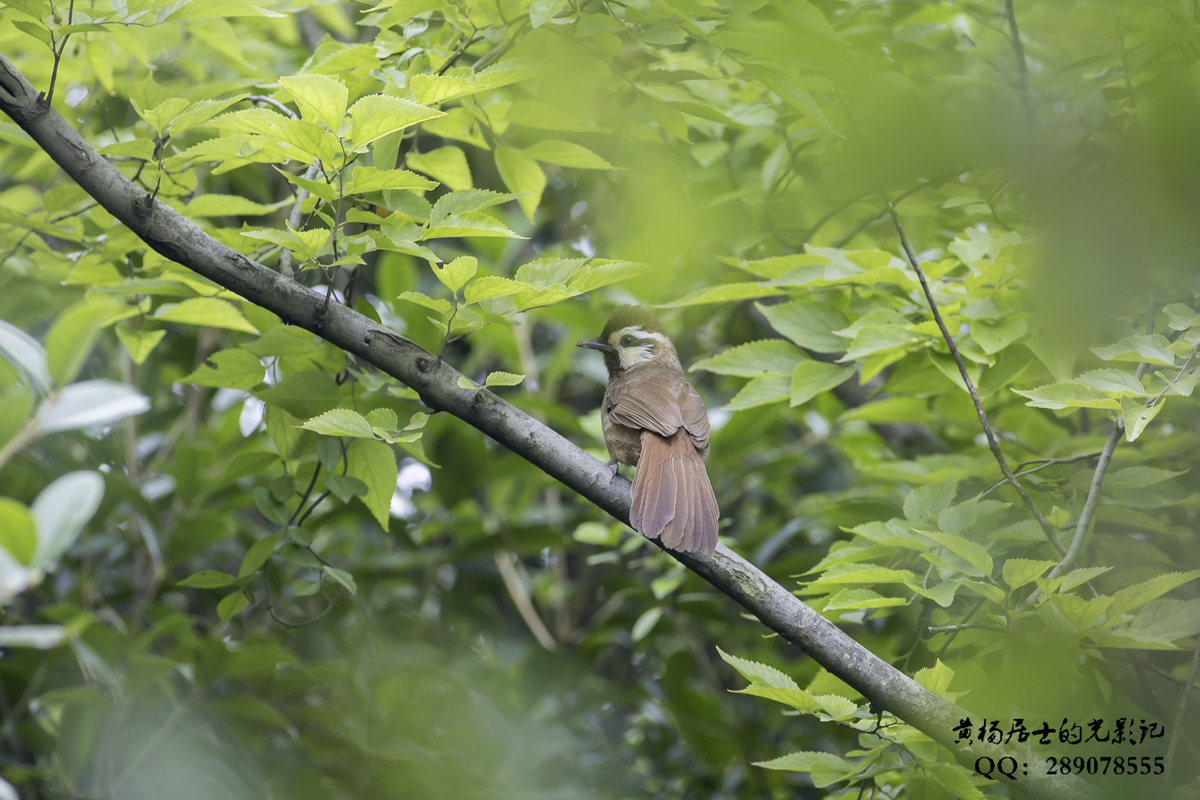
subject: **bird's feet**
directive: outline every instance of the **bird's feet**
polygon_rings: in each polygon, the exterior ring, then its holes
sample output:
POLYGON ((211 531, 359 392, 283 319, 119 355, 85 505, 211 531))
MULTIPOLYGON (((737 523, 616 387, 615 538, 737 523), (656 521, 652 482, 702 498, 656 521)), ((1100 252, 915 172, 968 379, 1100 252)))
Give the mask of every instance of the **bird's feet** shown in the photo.
POLYGON ((619 463, 614 460, 610 460, 606 465, 610 472, 609 481, 610 485, 618 473, 619 467, 619 463))

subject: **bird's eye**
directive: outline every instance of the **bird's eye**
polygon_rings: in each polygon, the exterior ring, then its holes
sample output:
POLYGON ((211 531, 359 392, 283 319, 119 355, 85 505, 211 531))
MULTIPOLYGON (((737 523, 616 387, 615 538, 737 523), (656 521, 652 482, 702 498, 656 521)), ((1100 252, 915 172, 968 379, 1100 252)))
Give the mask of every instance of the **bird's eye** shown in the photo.
POLYGON ((627 334, 621 338, 620 343, 621 347, 632 347, 636 345, 637 341, 633 335, 627 334))

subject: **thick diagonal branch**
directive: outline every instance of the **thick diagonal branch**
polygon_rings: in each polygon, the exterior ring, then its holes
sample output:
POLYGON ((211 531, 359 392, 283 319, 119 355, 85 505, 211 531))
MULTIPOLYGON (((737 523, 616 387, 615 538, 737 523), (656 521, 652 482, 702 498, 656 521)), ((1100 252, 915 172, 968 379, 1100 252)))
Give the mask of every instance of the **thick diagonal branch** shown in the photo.
MULTIPOLYGON (((341 304, 325 304, 324 297, 219 243, 165 204, 153 199, 97 154, 64 119, 38 99, 35 91, 5 58, 0 55, 0 107, 90 195, 157 252, 280 316, 287 323, 310 331, 413 388, 429 407, 454 415, 488 435, 619 520, 629 521, 630 482, 619 476, 612 481, 607 467, 570 441, 486 390, 474 391, 459 387, 460 372, 415 344, 341 304)), ((1072 776, 1045 775, 1045 760, 1026 747, 960 746, 952 729, 970 715, 965 710, 932 693, 867 650, 742 557, 721 544, 713 555, 670 553, 677 560, 744 607, 769 627, 868 698, 875 707, 891 712, 950 749, 960 762, 970 766, 977 758, 1010 756, 1030 765, 1021 785, 1034 796, 1070 800, 1092 797, 1090 789, 1072 776)))

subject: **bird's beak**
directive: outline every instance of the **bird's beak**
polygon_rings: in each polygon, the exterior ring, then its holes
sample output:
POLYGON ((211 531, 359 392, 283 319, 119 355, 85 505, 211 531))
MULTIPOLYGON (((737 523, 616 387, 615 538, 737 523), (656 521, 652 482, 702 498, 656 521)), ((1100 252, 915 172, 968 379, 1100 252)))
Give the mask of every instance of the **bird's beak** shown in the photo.
POLYGON ((616 348, 600 339, 590 339, 579 342, 577 346, 581 348, 597 350, 605 353, 612 354, 617 353, 616 348))

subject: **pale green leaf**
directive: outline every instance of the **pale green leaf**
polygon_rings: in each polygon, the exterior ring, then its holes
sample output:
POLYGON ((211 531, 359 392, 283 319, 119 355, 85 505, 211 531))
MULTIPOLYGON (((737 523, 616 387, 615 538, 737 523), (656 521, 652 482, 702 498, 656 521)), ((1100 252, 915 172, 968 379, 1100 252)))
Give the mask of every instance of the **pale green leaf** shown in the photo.
POLYGON ((771 666, 747 660, 726 653, 717 646, 718 655, 745 678, 753 683, 764 684, 771 687, 785 689, 800 689, 795 681, 783 672, 771 666))
POLYGON ((507 188, 512 192, 523 195, 517 201, 531 222, 540 203, 546 183, 546 176, 535 159, 524 152, 510 148, 497 146, 494 152, 496 167, 507 188))
POLYGON ((222 328, 249 333, 258 333, 236 306, 228 302, 213 298, 192 298, 175 305, 163 305, 156 311, 154 318, 158 320, 200 326, 222 328))
POLYGON ((489 373, 484 384, 485 387, 498 386, 514 386, 519 384, 525 379, 525 375, 499 371, 495 372, 489 373))
POLYGON ((656 305, 660 308, 670 308, 715 303, 727 303, 747 299, 752 299, 783 294, 781 289, 757 283, 732 283, 709 287, 693 292, 678 300, 668 303, 656 305))
POLYGON ((351 409, 337 408, 324 413, 305 422, 301 427, 319 434, 339 437, 343 436, 368 439, 375 439, 371 423, 361 415, 351 409))
POLYGON ((768 377, 752 378, 724 408, 730 411, 742 410, 788 399, 790 395, 791 376, 772 376, 768 377))
MULTIPOLYGON (((351 135, 354 148, 362 147, 388 134, 405 129, 421 122, 444 115, 441 111, 398 98, 384 95, 375 94, 366 96, 355 102, 349 111, 352 120, 351 135)), ((421 169, 413 164, 411 155, 408 162, 414 169, 421 169)))
POLYGON ((257 357, 243 349, 237 348, 213 353, 204 363, 188 376, 179 380, 180 383, 200 386, 223 387, 244 390, 252 389, 264 380, 265 370, 257 357))
POLYGON ((418 292, 406 291, 398 295, 397 299, 404 300, 423 306, 439 313, 445 316, 449 316, 453 307, 450 302, 446 300, 438 298, 431 298, 418 292))
POLYGON ((473 188, 473 182, 468 162, 462 149, 456 146, 445 146, 426 153, 409 154, 406 161, 407 166, 432 177, 454 190, 468 190, 473 188))
POLYGON ((868 589, 843 589, 836 593, 827 600, 824 607, 824 611, 863 609, 889 607, 906 605, 908 601, 903 597, 886 597, 868 589))
POLYGON ((756 307, 776 331, 800 346, 820 353, 840 353, 846 349, 847 339, 832 333, 847 327, 848 322, 842 313, 829 305, 807 300, 798 300, 787 303, 771 305, 756 303, 756 307))
POLYGON ((184 215, 202 217, 235 216, 260 216, 268 214, 274 211, 273 207, 251 201, 243 197, 234 195, 203 194, 193 197, 185 206, 183 210, 184 215))
POLYGON ((993 568, 993 560, 986 548, 974 542, 952 534, 932 532, 922 532, 924 536, 933 540, 964 560, 978 572, 974 573, 968 572, 976 577, 987 577, 991 575, 993 568))
POLYGON ((455 293, 470 281, 476 273, 478 264, 477 259, 471 256, 461 256, 440 266, 432 266, 435 275, 445 286, 455 293))
POLYGON ((1121 406, 1119 402, 1102 391, 1073 382, 1065 382, 1050 385, 1031 390, 1012 390, 1029 399, 1028 406, 1039 408, 1060 409, 1071 407, 1120 410, 1121 406))
POLYGON ((791 376, 799 363, 805 359, 803 352, 788 342, 777 339, 766 339, 751 342, 731 348, 714 357, 703 359, 692 366, 689 371, 708 371, 716 374, 746 377, 791 376))
POLYGON ((334 133, 338 131, 345 116, 348 100, 348 91, 345 85, 339 81, 326 75, 316 74, 281 77, 278 81, 292 96, 304 119, 322 124, 334 133))
POLYGON ((383 528, 387 530, 391 500, 396 488, 398 470, 394 452, 389 445, 376 440, 355 439, 347 450, 347 474, 364 482, 368 488, 367 495, 360 499, 383 528))
POLYGON ((19 563, 26 566, 31 564, 37 548, 38 538, 36 523, 32 513, 26 506, 12 499, 0 497, 0 545, 19 563))
POLYGON ((541 141, 524 150, 525 154, 539 161, 570 168, 601 170, 609 170, 616 169, 613 165, 589 149, 577 144, 562 140, 551 139, 541 141))
POLYGON ((402 189, 423 192, 436 188, 436 183, 407 170, 393 169, 384 170, 368 166, 357 166, 353 174, 353 178, 345 188, 343 193, 347 196, 387 190, 395 190, 402 189))
POLYGON ((803 404, 819 394, 834 389, 853 376, 855 371, 853 367, 841 367, 808 359, 797 364, 791 378, 790 405, 794 407, 803 404))
POLYGON ((1176 357, 1170 350, 1170 341, 1160 334, 1130 336, 1112 345, 1091 348, 1096 355, 1105 360, 1141 362, 1170 367, 1176 365, 1176 357))
POLYGON ((1033 581, 1054 566, 1056 562, 1037 560, 1031 560, 1019 558, 1010 558, 1004 564, 1002 571, 1002 577, 1005 583, 1012 589, 1016 589, 1033 581))

